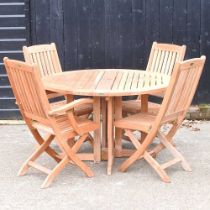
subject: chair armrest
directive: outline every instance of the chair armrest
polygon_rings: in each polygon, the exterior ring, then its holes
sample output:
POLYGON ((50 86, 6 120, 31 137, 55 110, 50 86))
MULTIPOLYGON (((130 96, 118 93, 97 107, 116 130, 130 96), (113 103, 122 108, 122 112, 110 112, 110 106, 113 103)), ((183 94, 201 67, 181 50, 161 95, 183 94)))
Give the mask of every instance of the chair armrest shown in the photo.
POLYGON ((79 99, 69 103, 53 110, 49 111, 49 113, 47 114, 51 115, 49 116, 56 115, 62 114, 71 110, 75 108, 84 104, 93 104, 93 99, 87 98, 81 98, 83 99, 79 99))
POLYGON ((66 96, 63 94, 54 92, 46 90, 47 95, 48 99, 51 99, 59 97, 66 96))

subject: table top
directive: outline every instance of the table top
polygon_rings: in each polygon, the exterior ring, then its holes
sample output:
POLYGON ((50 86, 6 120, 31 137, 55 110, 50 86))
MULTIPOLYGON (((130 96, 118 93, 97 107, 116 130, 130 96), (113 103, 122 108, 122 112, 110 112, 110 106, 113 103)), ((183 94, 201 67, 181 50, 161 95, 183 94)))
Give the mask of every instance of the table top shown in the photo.
POLYGON ((93 70, 90 69, 86 70, 69 71, 55 74, 43 78, 43 82, 46 90, 67 94, 89 96, 124 96, 146 94, 151 94, 159 92, 165 90, 169 84, 170 76, 164 75, 162 74, 139 70, 119 69, 95 69, 93 70))

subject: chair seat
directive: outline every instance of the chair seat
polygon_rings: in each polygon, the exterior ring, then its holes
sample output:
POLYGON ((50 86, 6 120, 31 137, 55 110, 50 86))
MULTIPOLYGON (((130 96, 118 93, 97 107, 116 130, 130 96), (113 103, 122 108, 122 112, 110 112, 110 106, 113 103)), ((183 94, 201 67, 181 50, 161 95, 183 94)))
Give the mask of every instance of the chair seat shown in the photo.
MULTIPOLYGON (((124 101, 122 102, 122 106, 123 112, 130 113, 139 113, 141 110, 141 100, 130 100, 128 101, 124 101)), ((148 112, 152 114, 157 114, 159 110, 160 106, 161 105, 156 103, 150 102, 148 102, 148 112)))
MULTIPOLYGON (((93 111, 93 107, 92 104, 83 104, 85 105, 81 105, 81 106, 74 109, 74 113, 77 117, 78 116, 89 114, 93 111)), ((54 109, 58 108, 58 107, 66 104, 68 102, 65 100, 60 101, 51 103, 50 104, 52 109, 54 109)))
POLYGON ((120 119, 114 122, 114 126, 120 128, 124 129, 139 130, 148 133, 151 128, 151 127, 154 122, 157 116, 146 113, 136 113, 138 114, 131 115, 122 119, 120 119))
MULTIPOLYGON (((71 138, 76 136, 77 134, 73 129, 73 128, 74 127, 70 126, 70 122, 67 116, 68 115, 61 115, 55 118, 56 122, 59 127, 61 130, 61 132, 65 139, 66 138, 71 138)), ((98 129, 99 125, 99 124, 85 118, 79 118, 79 117, 75 120, 77 120, 78 126, 79 128, 83 129, 83 131, 84 133, 89 131, 91 127, 91 130, 95 130, 98 129)), ((33 122, 33 127, 34 127, 43 131, 45 131, 51 134, 54 134, 54 132, 50 125, 48 126, 43 124, 36 121, 33 122)))

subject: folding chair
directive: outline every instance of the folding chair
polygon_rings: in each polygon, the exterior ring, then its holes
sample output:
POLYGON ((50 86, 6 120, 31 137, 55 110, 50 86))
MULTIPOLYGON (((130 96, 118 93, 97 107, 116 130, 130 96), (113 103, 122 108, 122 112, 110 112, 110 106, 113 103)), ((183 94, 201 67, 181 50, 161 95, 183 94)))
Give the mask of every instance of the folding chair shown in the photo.
POLYGON ((172 165, 176 163, 181 162, 183 168, 187 171, 192 171, 189 165, 185 159, 177 149, 173 146, 172 142, 172 138, 180 126, 191 103, 197 87, 203 68, 205 61, 205 55, 200 58, 193 59, 182 62, 177 62, 175 66, 173 71, 171 80, 166 92, 164 98, 157 115, 153 115, 149 113, 138 113, 121 119, 114 122, 114 126, 125 130, 125 135, 127 135, 137 150, 126 160, 120 165, 119 170, 123 172, 127 170, 133 163, 139 159, 144 158, 160 176, 165 183, 171 181, 165 171, 165 169, 172 165), (153 158, 151 154, 153 151, 148 152, 148 147, 152 142, 157 135, 163 148, 167 148, 174 158, 166 163, 160 164, 153 158), (141 131, 146 133, 146 136, 143 142, 140 142, 132 132, 136 130, 141 131), (161 126, 167 123, 169 123, 173 125, 171 129, 167 134, 161 132, 161 126))
MULTIPOLYGON (((174 66, 177 61, 183 61, 186 49, 186 46, 184 45, 181 46, 172 44, 166 44, 154 42, 153 43, 150 54, 148 64, 146 70, 147 72, 151 72, 165 74, 171 76, 172 72, 174 66)), ((141 111, 141 96, 137 96, 139 97, 135 100, 123 101, 123 111, 124 115, 128 114, 129 113, 137 113, 141 111)), ((152 113, 157 113, 160 107, 159 103, 148 102, 148 111, 152 113)), ((164 93, 160 93, 155 95, 153 95, 161 98, 164 96, 164 93)))
POLYGON ((18 105, 21 113, 32 134, 39 145, 36 149, 23 165, 17 175, 24 175, 28 170, 31 167, 35 168, 47 174, 49 174, 42 185, 42 188, 48 187, 50 184, 63 168, 70 162, 78 166, 88 177, 92 177, 93 173, 89 167, 81 160, 79 154, 77 154, 82 144, 90 133, 91 132, 99 128, 99 124, 85 118, 81 118, 74 115, 73 109, 80 106, 93 103, 92 99, 79 99, 59 107, 52 109, 48 100, 47 95, 44 89, 39 72, 36 65, 30 65, 23 62, 7 59, 9 58, 4 58, 4 62, 8 76, 10 82, 18 105), (57 165, 51 170, 48 169, 36 163, 36 159, 45 152, 50 156, 57 161, 57 165), (55 141, 62 152, 63 153, 59 154, 49 146, 53 139, 55 139, 55 141), (70 147, 67 140, 77 136, 79 137, 75 144, 71 147, 70 147), (47 133, 46 137, 42 137, 40 131, 47 133))
MULTIPOLYGON (((62 70, 55 44, 51 43, 52 44, 47 44, 35 45, 28 47, 24 46, 23 49, 24 57, 26 62, 30 64, 37 64, 39 68, 38 68, 42 77, 44 77, 52 75, 58 73, 62 73, 62 70)), ((91 104, 85 104, 85 105, 78 107, 74 110, 75 114, 79 116, 89 114, 92 112, 93 108, 91 104)), ((73 100, 73 97, 70 95, 65 96, 66 100, 61 101, 52 103, 51 102, 51 106, 59 106, 66 103, 67 100, 69 102, 73 100)), ((58 97, 63 95, 60 94, 51 92, 47 92, 48 98, 53 98, 58 97)))

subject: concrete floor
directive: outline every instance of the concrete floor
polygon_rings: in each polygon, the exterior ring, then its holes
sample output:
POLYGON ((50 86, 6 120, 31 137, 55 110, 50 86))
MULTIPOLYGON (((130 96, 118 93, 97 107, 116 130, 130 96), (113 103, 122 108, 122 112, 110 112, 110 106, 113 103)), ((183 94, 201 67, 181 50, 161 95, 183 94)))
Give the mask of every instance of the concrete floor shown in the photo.
MULTIPOLYGON (((39 210, 46 209, 64 209, 75 210, 79 209, 90 210, 139 210, 143 209, 164 210, 210 210, 210 122, 201 122, 190 128, 182 127, 174 138, 178 149, 182 152, 193 168, 193 172, 186 172, 182 170, 179 164, 172 167, 167 170, 172 182, 169 184, 162 183, 156 174, 146 162, 142 160, 137 162, 125 173, 121 173, 117 171, 117 167, 124 160, 120 159, 115 160, 114 170, 111 176, 106 176, 106 161, 99 164, 88 163, 94 172, 96 177, 90 178, 86 178, 82 172, 76 167, 71 165, 67 166, 48 189, 39 189, 46 175, 36 170, 32 169, 24 177, 17 177, 16 174, 19 168, 26 158, 32 153, 34 146, 34 141, 25 125, 0 125, 0 135, 1 139, 0 154, 0 210, 13 209, 35 209, 39 210)), ((55 163, 46 156, 44 156, 39 160, 44 164, 53 167, 55 163)), ((169 158, 167 152, 163 152, 159 158, 161 160, 169 158)))

